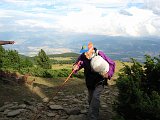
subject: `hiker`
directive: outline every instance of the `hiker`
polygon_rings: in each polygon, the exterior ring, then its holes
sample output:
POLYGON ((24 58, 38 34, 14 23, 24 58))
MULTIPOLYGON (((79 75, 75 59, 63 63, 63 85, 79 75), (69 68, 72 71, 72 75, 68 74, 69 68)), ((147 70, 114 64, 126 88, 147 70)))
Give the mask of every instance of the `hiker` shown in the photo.
POLYGON ((87 45, 83 45, 81 50, 80 51, 81 55, 79 56, 77 60, 73 66, 73 71, 74 69, 76 74, 81 68, 84 68, 84 72, 85 80, 88 91, 88 100, 89 104, 88 119, 91 120, 97 120, 99 116, 100 98, 101 93, 104 89, 104 85, 107 85, 107 80, 112 78, 111 77, 113 76, 115 68, 115 62, 109 58, 109 57, 104 54, 104 52, 100 51, 93 47, 93 45, 90 41, 87 45), (107 68, 106 71, 105 71, 98 73, 98 71, 92 69, 95 67, 91 66, 93 64, 100 64, 102 63, 102 65, 100 69, 104 67, 103 66, 107 68), (98 56, 102 58, 108 64, 105 64, 104 65, 101 61, 96 61, 92 63, 93 58, 95 58, 95 56, 98 56), (78 65, 76 64, 80 62, 80 64, 78 65))
POLYGON ((13 41, 0 41, 0 45, 12 44, 16 43, 13 41))

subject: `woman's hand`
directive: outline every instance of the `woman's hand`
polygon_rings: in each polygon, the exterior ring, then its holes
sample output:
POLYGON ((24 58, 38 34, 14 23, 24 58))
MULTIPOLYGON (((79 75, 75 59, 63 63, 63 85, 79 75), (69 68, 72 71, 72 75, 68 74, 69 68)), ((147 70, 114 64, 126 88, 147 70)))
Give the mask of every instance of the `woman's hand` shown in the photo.
POLYGON ((100 74, 105 78, 108 78, 108 73, 104 72, 100 74))
POLYGON ((80 68, 79 67, 76 63, 73 67, 73 70, 76 71, 80 68))

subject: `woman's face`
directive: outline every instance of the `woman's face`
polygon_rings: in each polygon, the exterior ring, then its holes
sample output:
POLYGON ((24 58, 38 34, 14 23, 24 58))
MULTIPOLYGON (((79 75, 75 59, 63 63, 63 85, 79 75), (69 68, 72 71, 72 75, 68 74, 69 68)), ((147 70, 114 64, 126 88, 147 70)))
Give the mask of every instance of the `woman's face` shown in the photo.
POLYGON ((87 52, 85 52, 85 55, 87 59, 91 59, 94 51, 95 50, 91 49, 87 52))

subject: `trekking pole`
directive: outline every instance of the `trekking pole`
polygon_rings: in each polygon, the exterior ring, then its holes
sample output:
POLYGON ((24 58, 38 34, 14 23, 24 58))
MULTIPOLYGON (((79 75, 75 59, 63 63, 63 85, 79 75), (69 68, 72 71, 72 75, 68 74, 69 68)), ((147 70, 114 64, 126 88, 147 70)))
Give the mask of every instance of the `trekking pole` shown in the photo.
MULTIPOLYGON (((58 95, 58 92, 63 88, 65 84, 69 79, 71 76, 75 71, 74 68, 72 71, 66 79, 62 84, 63 85, 59 86, 59 88, 53 97, 53 98, 58 95)), ((37 120, 39 116, 38 116, 42 111, 44 109, 40 109, 42 110, 39 110, 33 118, 32 120, 37 120)), ((80 60, 76 65, 79 66, 81 62, 80 60)), ((47 103, 46 101, 46 105, 50 102, 49 100, 47 103)))
MULTIPOLYGON (((56 95, 57 97, 58 92, 62 89, 65 84, 69 79, 71 76, 75 71, 74 68, 72 71, 66 79, 62 84, 63 85, 59 86, 59 88, 53 97, 53 99, 56 95)), ((76 65, 77 66, 79 66, 81 62, 80 60, 76 65)))

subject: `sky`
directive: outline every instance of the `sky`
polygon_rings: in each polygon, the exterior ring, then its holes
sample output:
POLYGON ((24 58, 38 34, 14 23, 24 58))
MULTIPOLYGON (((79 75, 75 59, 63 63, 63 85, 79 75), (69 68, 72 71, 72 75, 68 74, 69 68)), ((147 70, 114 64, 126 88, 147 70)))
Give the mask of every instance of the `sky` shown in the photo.
MULTIPOLYGON (((160 0, 0 0, 0 40, 14 40, 16 44, 4 46, 7 48, 13 48, 17 50, 22 54, 28 55, 32 56, 37 54, 40 49, 44 49, 48 54, 62 53, 67 52, 73 52, 74 50, 69 47, 72 42, 81 41, 86 41, 82 38, 83 40, 79 39, 84 35, 95 35, 110 36, 139 37, 160 37, 160 0)), ((75 47, 80 48, 80 46, 78 45, 75 47)))

